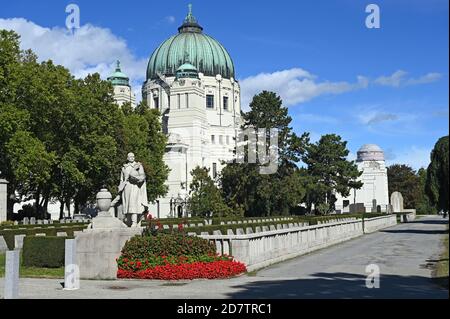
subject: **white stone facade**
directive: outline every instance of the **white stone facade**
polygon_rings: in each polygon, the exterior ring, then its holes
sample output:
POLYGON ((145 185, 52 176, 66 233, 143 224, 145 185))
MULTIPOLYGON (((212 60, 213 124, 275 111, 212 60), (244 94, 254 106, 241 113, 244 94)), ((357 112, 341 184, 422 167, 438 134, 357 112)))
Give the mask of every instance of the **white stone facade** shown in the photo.
POLYGON ((120 85, 114 85, 114 98, 116 102, 119 106, 121 106, 126 103, 131 103, 132 107, 136 107, 136 99, 135 95, 130 86, 120 85))
POLYGON ((387 168, 385 162, 384 153, 377 145, 369 144, 363 146, 358 152, 357 166, 362 173, 359 180, 363 182, 364 184, 362 188, 358 190, 352 190, 350 196, 343 198, 340 194, 336 194, 337 199, 336 204, 336 210, 340 210, 343 214, 349 212, 349 205, 355 203, 364 203, 367 212, 377 211, 377 207, 373 207, 373 200, 376 200, 377 206, 380 206, 382 212, 386 212, 389 202, 387 168))
POLYGON ((233 79, 224 79, 219 76, 213 77, 199 73, 197 78, 181 78, 171 77, 148 81, 143 88, 143 98, 147 100, 149 107, 157 109, 162 113, 163 130, 170 137, 164 159, 166 164, 171 170, 167 183, 169 191, 166 197, 150 208, 152 214, 160 218, 169 217, 177 217, 186 213, 181 203, 186 200, 192 178, 190 172, 198 166, 210 169, 210 174, 213 179, 220 173, 223 167, 222 162, 233 160, 234 156, 233 152, 241 124, 240 87, 238 82, 233 79), (214 102, 207 106, 207 100, 214 102))

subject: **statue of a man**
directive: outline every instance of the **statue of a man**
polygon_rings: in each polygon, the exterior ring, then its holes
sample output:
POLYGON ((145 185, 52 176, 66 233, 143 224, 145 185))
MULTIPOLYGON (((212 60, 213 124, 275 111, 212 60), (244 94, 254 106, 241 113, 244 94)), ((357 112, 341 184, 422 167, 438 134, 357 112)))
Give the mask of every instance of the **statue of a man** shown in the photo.
POLYGON ((135 161, 135 155, 132 153, 128 153, 128 163, 123 165, 121 173, 121 183, 119 187, 119 192, 121 193, 123 209, 123 213, 129 218, 131 217, 131 227, 137 227, 138 220, 138 216, 144 213, 148 209, 149 203, 148 205, 146 182, 146 177, 143 166, 141 163, 135 161))

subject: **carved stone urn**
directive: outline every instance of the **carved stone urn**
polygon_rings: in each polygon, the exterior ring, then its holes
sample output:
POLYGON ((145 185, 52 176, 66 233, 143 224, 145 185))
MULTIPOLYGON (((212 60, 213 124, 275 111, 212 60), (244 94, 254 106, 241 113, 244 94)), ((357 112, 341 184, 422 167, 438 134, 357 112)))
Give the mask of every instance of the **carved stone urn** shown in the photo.
POLYGON ((112 194, 106 189, 101 189, 99 193, 98 192, 96 197, 97 203, 97 207, 99 210, 99 216, 110 216, 110 215, 109 211, 111 206, 112 200, 112 194))

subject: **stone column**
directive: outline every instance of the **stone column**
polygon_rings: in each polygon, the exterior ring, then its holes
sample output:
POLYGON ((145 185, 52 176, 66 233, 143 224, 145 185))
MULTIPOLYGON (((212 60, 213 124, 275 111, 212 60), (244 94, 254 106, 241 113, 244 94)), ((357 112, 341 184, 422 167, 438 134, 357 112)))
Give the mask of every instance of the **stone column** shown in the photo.
POLYGON ((65 241, 65 271, 64 286, 64 290, 76 290, 80 288, 80 273, 78 265, 76 258, 76 239, 69 239, 65 241))
POLYGON ((7 251, 6 254, 5 277, 4 296, 5 299, 17 299, 19 295, 19 277, 20 255, 20 250, 13 250, 11 251, 7 251))
POLYGON ((0 223, 7 220, 7 188, 8 182, 4 179, 0 179, 0 223))

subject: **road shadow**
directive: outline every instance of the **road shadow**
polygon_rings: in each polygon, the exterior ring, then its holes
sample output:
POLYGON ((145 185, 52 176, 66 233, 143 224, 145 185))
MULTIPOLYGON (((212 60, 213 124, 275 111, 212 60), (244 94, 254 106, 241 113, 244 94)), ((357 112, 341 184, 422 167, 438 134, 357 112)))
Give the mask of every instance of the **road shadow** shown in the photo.
POLYGON ((382 230, 378 232, 385 233, 391 233, 396 234, 394 233, 414 234, 424 234, 437 235, 441 235, 448 234, 448 230, 443 229, 441 230, 429 230, 411 229, 389 229, 385 230, 382 230))
POLYGON ((407 223, 414 224, 420 224, 437 225, 445 225, 449 224, 449 220, 447 219, 443 219, 441 216, 441 219, 418 219, 407 223))
POLYGON ((365 284, 366 276, 348 273, 315 273, 312 278, 304 279, 282 280, 259 281, 241 285, 233 286, 240 291, 228 294, 228 297, 235 299, 365 299, 369 298, 374 299, 443 299, 448 298, 448 290, 438 287, 431 278, 414 276, 380 275, 380 289, 368 289, 365 284))

